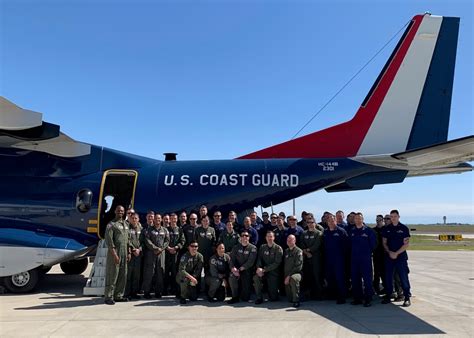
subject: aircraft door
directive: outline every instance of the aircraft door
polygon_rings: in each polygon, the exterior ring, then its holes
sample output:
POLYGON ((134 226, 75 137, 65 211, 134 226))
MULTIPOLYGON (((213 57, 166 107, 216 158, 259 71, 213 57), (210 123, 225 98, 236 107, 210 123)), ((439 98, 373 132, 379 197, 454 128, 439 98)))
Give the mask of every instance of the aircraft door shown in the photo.
POLYGON ((135 191, 138 173, 132 170, 108 170, 104 172, 101 186, 98 213, 98 234, 100 238, 104 238, 105 230, 107 225, 115 216, 115 208, 119 205, 124 206, 125 210, 128 208, 133 208, 134 204, 135 191))

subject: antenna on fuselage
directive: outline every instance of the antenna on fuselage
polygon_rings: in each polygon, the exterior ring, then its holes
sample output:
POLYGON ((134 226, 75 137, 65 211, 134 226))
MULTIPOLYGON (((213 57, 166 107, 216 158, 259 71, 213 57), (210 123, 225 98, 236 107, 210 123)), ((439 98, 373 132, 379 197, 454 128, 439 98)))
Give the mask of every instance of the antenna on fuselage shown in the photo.
POLYGON ((177 153, 163 153, 163 154, 165 157, 165 161, 176 161, 177 159, 177 153))

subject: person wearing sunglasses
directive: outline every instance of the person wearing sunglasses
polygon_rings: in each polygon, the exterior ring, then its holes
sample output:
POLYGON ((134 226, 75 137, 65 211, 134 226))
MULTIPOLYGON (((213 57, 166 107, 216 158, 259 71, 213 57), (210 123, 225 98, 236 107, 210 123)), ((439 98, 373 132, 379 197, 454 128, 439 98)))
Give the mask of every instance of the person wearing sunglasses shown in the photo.
POLYGON ((125 220, 130 223, 131 223, 131 219, 133 214, 135 214, 135 210, 132 208, 128 208, 126 212, 126 216, 125 220))
POLYGON ((197 220, 198 220, 197 214, 193 213, 191 213, 189 217, 189 222, 191 222, 183 227, 183 231, 185 239, 185 243, 184 248, 188 248, 191 242, 192 241, 196 240, 196 233, 198 226, 197 220))
POLYGON ((231 258, 231 274, 229 280, 232 293, 232 299, 228 301, 229 304, 233 304, 239 302, 239 298, 243 301, 248 301, 250 298, 250 294, 252 290, 252 279, 254 272, 254 267, 257 256, 257 247, 249 242, 249 232, 244 230, 241 234, 241 243, 235 246, 230 254, 231 258))
POLYGON ((203 264, 203 256, 198 251, 199 246, 196 240, 192 240, 189 244, 187 252, 181 257, 177 276, 176 275, 176 280, 180 287, 180 304, 186 304, 188 299, 192 301, 197 300, 198 293, 197 284, 202 272, 203 264))
POLYGON ((216 238, 219 238, 221 233, 225 231, 226 229, 226 224, 222 222, 222 213, 219 211, 215 211, 213 215, 213 219, 210 225, 210 226, 214 228, 216 236, 216 238))

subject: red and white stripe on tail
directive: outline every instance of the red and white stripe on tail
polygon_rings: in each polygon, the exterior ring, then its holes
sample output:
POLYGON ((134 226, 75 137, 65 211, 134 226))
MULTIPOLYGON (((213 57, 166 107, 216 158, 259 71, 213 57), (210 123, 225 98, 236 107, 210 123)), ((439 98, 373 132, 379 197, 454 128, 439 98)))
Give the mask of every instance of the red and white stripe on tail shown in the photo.
MULTIPOLYGON (((429 113, 426 109, 419 111, 421 100, 430 100, 432 96, 449 94, 449 99, 443 99, 444 105, 448 104, 440 114, 449 114, 457 36, 458 19, 454 18, 455 33, 450 38, 456 41, 450 44, 447 54, 453 65, 441 81, 448 83, 447 89, 439 93, 426 89, 430 72, 438 72, 442 68, 432 66, 433 56, 439 39, 444 18, 425 14, 413 18, 369 93, 354 117, 350 121, 239 157, 241 159, 282 158, 324 158, 351 157, 360 155, 389 154, 407 150, 413 127, 418 115, 422 116, 419 123, 432 123, 424 115, 429 113)), ((440 43, 436 63, 443 63, 444 44, 440 43)), ((444 129, 441 135, 447 135, 447 125, 438 127, 444 129)), ((437 84, 432 82, 428 85, 433 89, 437 84)), ((441 136, 441 141, 445 141, 446 136, 441 136)), ((433 138, 424 142, 430 144, 433 138)), ((438 125, 430 127, 435 130, 438 125)), ((416 139, 420 139, 419 131, 416 139)), ((423 130, 422 124, 419 129, 423 130)))

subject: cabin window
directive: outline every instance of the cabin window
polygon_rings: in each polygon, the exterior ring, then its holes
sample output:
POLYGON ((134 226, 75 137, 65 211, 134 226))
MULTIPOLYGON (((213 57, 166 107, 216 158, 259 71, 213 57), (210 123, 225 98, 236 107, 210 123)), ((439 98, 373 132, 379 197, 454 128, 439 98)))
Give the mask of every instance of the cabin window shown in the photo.
POLYGON ((82 189, 77 193, 76 200, 76 207, 79 212, 83 213, 87 212, 91 209, 92 205, 92 199, 93 195, 91 190, 89 189, 82 189))

